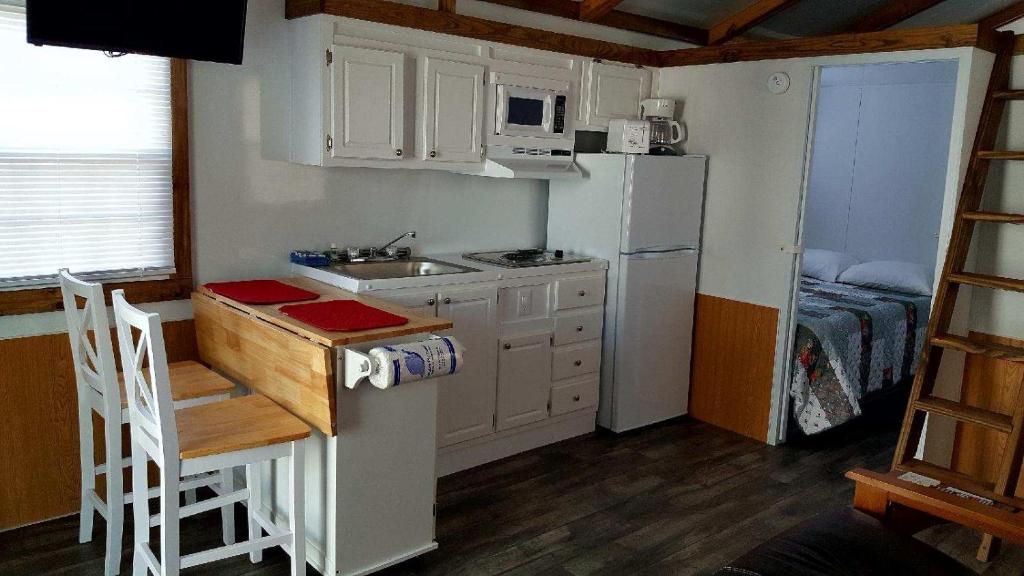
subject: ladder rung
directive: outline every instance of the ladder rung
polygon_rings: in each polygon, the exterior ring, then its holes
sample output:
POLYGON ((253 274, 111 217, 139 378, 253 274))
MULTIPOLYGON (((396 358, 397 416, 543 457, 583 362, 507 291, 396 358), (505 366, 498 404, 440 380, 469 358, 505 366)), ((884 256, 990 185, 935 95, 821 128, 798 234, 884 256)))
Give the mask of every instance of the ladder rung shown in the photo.
POLYGON ((968 285, 986 288, 1019 292, 1024 292, 1024 280, 982 274, 961 272, 962 273, 952 273, 947 276, 949 281, 964 285, 968 285))
POLYGON ((1024 151, 992 150, 987 151, 980 151, 976 154, 978 158, 992 160, 1024 160, 1024 151))
POLYGON ((1024 214, 976 211, 963 213, 962 217, 967 220, 1015 224, 1024 224, 1024 214))
POLYGON ((963 337, 950 334, 939 334, 931 339, 932 345, 973 354, 983 355, 991 358, 1014 362, 1024 363, 1024 348, 1020 348, 998 344, 977 342, 963 337))
POLYGON ((971 406, 945 399, 933 396, 915 401, 915 408, 926 412, 944 415, 962 422, 972 423, 1009 434, 1012 427, 1012 420, 1010 416, 971 406))
POLYGON ((996 99, 1007 100, 1024 100, 1024 90, 1003 90, 1001 91, 995 91, 992 97, 996 99))

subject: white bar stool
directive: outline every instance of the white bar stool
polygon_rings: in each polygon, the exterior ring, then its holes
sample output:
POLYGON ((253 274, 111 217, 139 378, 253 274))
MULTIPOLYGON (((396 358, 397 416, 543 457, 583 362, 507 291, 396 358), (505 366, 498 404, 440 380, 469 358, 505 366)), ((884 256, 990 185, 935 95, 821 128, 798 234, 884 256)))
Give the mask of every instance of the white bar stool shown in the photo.
MULTIPOLYGON (((131 458, 122 458, 122 424, 129 422, 127 401, 123 392, 123 380, 116 370, 110 327, 101 284, 83 282, 62 269, 59 275, 77 384, 81 474, 80 543, 92 541, 94 513, 98 512, 107 522, 104 572, 106 576, 119 574, 122 547, 124 506, 136 500, 134 493, 125 493, 121 470, 131 465, 131 458), (95 465, 92 411, 96 412, 103 420, 106 463, 95 465), (106 475, 105 499, 101 499, 96 490, 96 477, 106 475), (107 473, 112 467, 116 473, 107 473)), ((174 404, 177 408, 229 399, 235 385, 196 362, 189 361, 170 364, 169 369, 174 404)), ((190 479, 180 487, 187 491, 186 500, 195 501, 195 488, 210 485, 216 490, 230 492, 233 486, 233 471, 225 469, 217 476, 208 475, 190 479)), ((230 505, 222 508, 222 521, 226 544, 234 541, 234 510, 230 505)), ((143 500, 158 496, 159 492, 154 489, 143 500)))
POLYGON ((120 352, 125 372, 131 429, 134 491, 140 494, 149 490, 145 465, 148 455, 159 467, 160 512, 151 518, 143 506, 134 506, 135 543, 132 574, 142 576, 150 572, 163 576, 177 576, 182 569, 248 553, 252 562, 259 562, 264 548, 280 546, 291 556, 291 574, 295 576, 305 575, 304 498, 304 440, 310 436, 310 428, 295 416, 263 396, 257 394, 178 410, 173 409, 162 331, 158 314, 142 312, 126 302, 122 289, 112 293, 120 352), (181 556, 179 544, 179 520, 184 517, 243 501, 248 501, 249 537, 247 541, 181 556), (259 514, 258 463, 286 457, 290 458, 289 493, 289 524, 287 528, 265 519, 259 514), (184 476, 243 465, 247 466, 248 487, 179 508, 178 493, 184 476), (160 525, 160 557, 159 562, 149 545, 150 526, 160 525))

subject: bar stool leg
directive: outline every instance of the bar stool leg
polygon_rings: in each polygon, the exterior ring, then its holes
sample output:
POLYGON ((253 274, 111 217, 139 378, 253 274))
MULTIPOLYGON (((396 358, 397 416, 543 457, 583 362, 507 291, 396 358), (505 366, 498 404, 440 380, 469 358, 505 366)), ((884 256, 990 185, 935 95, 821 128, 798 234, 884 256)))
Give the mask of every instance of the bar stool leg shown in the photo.
MULTIPOLYGON (((124 513, 124 494, 122 464, 121 419, 107 418, 104 421, 104 428, 107 471, 105 475, 106 485, 106 502, 108 514, 106 530, 105 576, 116 576, 120 571, 123 535, 124 513)), ((145 491, 140 498, 145 502, 145 491)))
POLYGON ((306 572, 304 525, 304 506, 305 502, 304 495, 304 441, 292 441, 290 485, 290 517, 289 521, 292 534, 291 553, 292 565, 291 576, 304 576, 306 572))
POLYGON ((79 424, 81 483, 81 497, 79 543, 86 543, 91 541, 95 514, 95 509, 93 501, 89 495, 95 488, 95 463, 93 439, 93 432, 92 409, 88 404, 89 400, 83 394, 79 394, 79 408, 78 412, 79 424))
MULTIPOLYGON (((225 545, 230 545, 235 543, 235 530, 234 507, 232 503, 221 508, 222 520, 223 541, 225 545)), ((221 469, 220 478, 222 487, 225 494, 229 494, 234 491, 234 480, 233 469, 229 468, 221 469)))
MULTIPOLYGON (((148 545, 150 538, 149 515, 148 499, 144 497, 135 500, 132 507, 133 511, 134 531, 133 576, 148 576, 148 570, 143 553, 143 546, 148 545)), ((139 495, 148 494, 148 486, 147 455, 143 448, 133 441, 131 446, 132 460, 132 490, 134 494, 139 495)))
POLYGON ((179 538, 180 520, 179 512, 180 484, 180 473, 178 463, 173 460, 169 462, 165 460, 161 473, 160 482, 161 554, 160 560, 161 568, 161 576, 179 576, 180 570, 180 542, 179 538))
MULTIPOLYGON (((248 534, 250 543, 262 536, 262 530, 256 519, 256 514, 260 511, 261 503, 261 490, 259 470, 260 463, 251 463, 246 465, 246 485, 249 492, 247 509, 248 527, 248 534)), ((259 563, 262 559, 262 549, 252 549, 249 554, 251 563, 259 563)))

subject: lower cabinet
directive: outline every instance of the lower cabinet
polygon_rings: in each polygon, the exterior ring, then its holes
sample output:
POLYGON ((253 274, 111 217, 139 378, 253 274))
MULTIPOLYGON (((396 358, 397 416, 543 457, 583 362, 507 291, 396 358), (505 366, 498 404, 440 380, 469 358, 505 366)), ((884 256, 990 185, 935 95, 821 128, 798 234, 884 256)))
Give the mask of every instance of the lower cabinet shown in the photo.
POLYGON ((549 392, 551 387, 551 335, 547 333, 503 339, 500 343, 498 354, 498 385, 497 430, 503 430, 546 419, 548 415, 549 392))

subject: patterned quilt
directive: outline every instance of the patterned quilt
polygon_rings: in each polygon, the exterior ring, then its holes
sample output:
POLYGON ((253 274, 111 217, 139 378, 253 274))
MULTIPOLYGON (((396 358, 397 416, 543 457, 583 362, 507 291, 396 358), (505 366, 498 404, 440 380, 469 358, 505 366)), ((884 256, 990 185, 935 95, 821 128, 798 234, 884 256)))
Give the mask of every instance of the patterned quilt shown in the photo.
POLYGON ((868 393, 890 386, 914 374, 926 334, 931 297, 825 282, 802 276, 799 298, 795 354, 790 393, 794 416, 801 430, 808 435, 819 433, 861 415, 860 400, 868 393))

